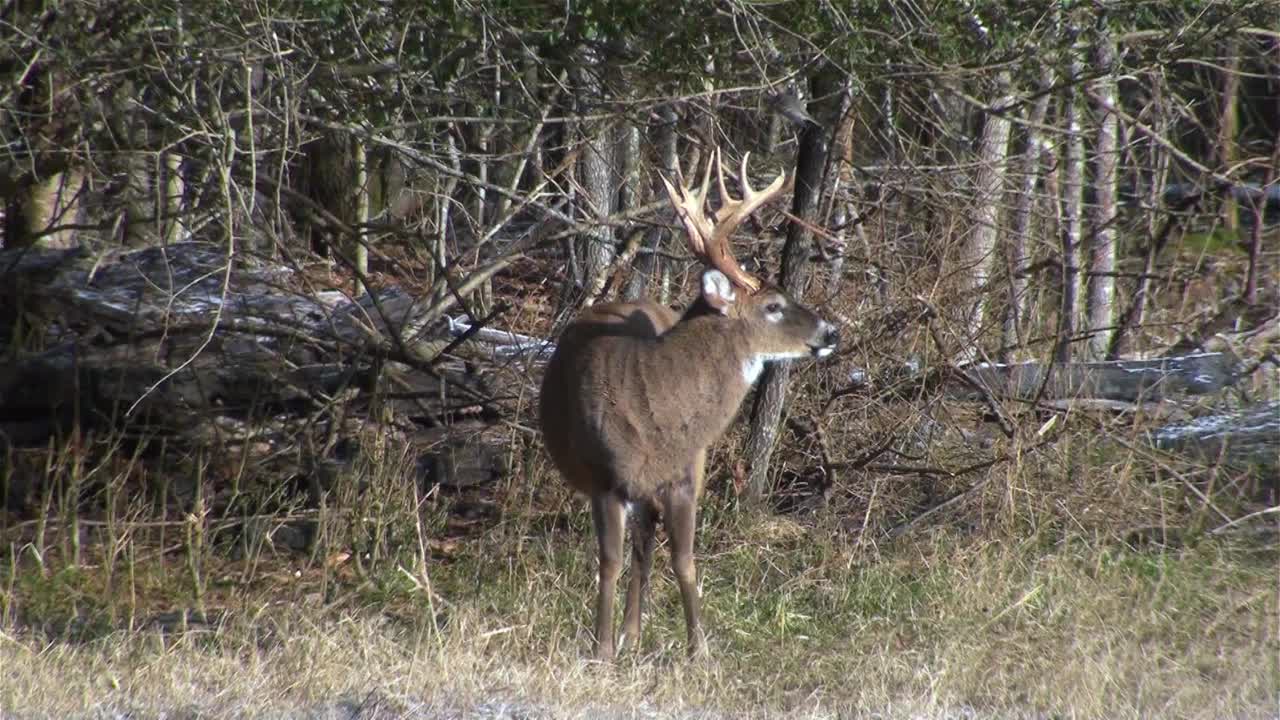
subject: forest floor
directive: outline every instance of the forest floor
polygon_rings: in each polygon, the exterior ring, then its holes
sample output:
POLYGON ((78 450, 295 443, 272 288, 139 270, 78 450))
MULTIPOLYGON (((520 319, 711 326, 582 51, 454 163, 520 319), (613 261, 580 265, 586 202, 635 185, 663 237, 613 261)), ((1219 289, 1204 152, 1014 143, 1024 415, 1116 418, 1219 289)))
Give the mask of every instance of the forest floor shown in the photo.
POLYGON ((1105 535, 1015 528, 976 530, 942 524, 882 545, 865 540, 829 511, 790 517, 740 511, 711 498, 701 518, 699 568, 712 657, 688 662, 678 595, 660 546, 641 647, 608 667, 589 661, 595 565, 589 519, 581 504, 566 496, 558 506, 537 511, 513 498, 503 512, 455 536, 425 528, 427 562, 278 552, 210 553, 197 565, 157 545, 130 539, 109 563, 106 544, 85 545, 76 564, 65 560, 76 548, 50 542, 43 553, 11 546, 0 574, 0 714, 5 718, 433 718, 1271 718, 1280 717, 1280 645, 1277 609, 1279 552, 1273 534, 1119 539, 1105 535))

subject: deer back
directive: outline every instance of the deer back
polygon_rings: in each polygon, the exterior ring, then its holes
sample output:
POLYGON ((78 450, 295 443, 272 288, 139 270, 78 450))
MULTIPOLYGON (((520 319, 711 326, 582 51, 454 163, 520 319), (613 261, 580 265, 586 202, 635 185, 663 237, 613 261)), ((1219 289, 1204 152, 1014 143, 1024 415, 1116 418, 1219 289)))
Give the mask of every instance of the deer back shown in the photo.
POLYGON ((767 360, 825 354, 833 340, 833 330, 812 312, 781 291, 767 287, 754 294, 736 293, 727 277, 715 269, 703 274, 701 295, 682 316, 656 303, 624 303, 596 306, 584 312, 564 332, 543 379, 541 416, 546 445, 571 486, 588 493, 619 489, 633 498, 650 497, 688 468, 725 430, 767 360))

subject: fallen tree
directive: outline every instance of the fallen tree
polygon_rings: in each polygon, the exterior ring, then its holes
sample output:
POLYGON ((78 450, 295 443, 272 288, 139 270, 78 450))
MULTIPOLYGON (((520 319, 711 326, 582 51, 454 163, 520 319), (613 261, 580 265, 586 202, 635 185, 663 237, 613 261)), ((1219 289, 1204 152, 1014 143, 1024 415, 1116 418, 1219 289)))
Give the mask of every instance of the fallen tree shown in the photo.
MULTIPOLYGON (((6 361, 0 367, 0 449, 47 448, 52 440, 76 433, 115 434, 136 446, 201 449, 260 464, 264 477, 304 479, 304 487, 356 460, 360 436, 370 430, 393 432, 425 454, 422 481, 472 483, 502 471, 504 432, 487 432, 505 415, 504 405, 489 387, 492 367, 464 361, 458 349, 473 346, 478 357, 506 358, 485 346, 510 341, 501 334, 487 335, 476 320, 424 318, 423 303, 395 287, 356 299, 340 291, 311 289, 300 272, 269 259, 239 254, 231 257, 217 245, 192 242, 95 254, 83 248, 66 250, 22 249, 0 252, 0 336, 6 361)), ((29 495, 40 479, 9 478, 29 495)))
POLYGON ((1280 475, 1280 399, 1246 405, 1233 410, 1204 415, 1185 422, 1172 423, 1159 428, 1151 434, 1155 447, 1196 457, 1208 463, 1222 463, 1245 469, 1255 470, 1260 477, 1273 479, 1280 475))
POLYGON ((1052 363, 982 364, 964 368, 966 376, 997 397, 1025 400, 1105 400, 1139 403, 1159 402, 1169 398, 1215 394, 1232 385, 1240 376, 1239 362, 1228 353, 1212 352, 1151 359, 1069 363, 1052 363))

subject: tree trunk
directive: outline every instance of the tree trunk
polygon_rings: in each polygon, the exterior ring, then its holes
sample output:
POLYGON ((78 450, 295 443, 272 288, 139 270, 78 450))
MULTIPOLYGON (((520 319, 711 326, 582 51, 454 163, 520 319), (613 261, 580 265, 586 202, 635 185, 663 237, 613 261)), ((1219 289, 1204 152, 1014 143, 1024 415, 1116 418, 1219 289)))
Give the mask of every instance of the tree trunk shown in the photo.
MULTIPOLYGON (((303 175, 299 184, 305 194, 318 206, 326 209, 336 218, 349 226, 354 222, 356 193, 352 192, 352 184, 356 174, 354 144, 351 137, 337 131, 325 131, 321 136, 305 145, 304 166, 303 175)), ((349 239, 335 237, 331 229, 315 222, 308 216, 304 216, 302 224, 312 250, 320 256, 331 257, 330 249, 345 252, 349 239), (335 241, 339 241, 336 247, 330 248, 335 241)))
POLYGON ((354 206, 353 227, 357 235, 349 239, 352 249, 352 258, 356 275, 356 295, 361 296, 368 292, 363 279, 368 275, 368 258, 366 229, 370 220, 371 192, 368 154, 365 140, 354 136, 351 141, 355 176, 354 191, 354 206))
MULTIPOLYGON (((887 186, 891 178, 887 172, 877 193, 882 208, 878 214, 880 226, 879 236, 884 246, 879 250, 888 259, 902 258, 902 238, 910 236, 908 198, 900 198, 891 203, 885 203, 887 186)), ((907 167, 903 157, 903 139, 901 133, 904 117, 899 111, 898 91, 892 83, 886 83, 879 105, 883 142, 883 158, 887 168, 907 167)), ((879 302, 888 305, 891 291, 890 280, 898 278, 897 274, 875 267, 875 281, 879 302)), ((901 270, 899 259, 894 264, 893 270, 901 270)), ((886 61, 884 69, 887 74, 892 68, 886 61)), ((870 245, 863 245, 870 257, 871 250, 870 245)))
MULTIPOLYGON (((111 240, 125 247, 139 248, 159 244, 162 227, 156 217, 157 197, 160 192, 161 174, 152 153, 144 150, 156 144, 158 130, 154 128, 139 115, 133 103, 148 102, 147 92, 137 87, 133 82, 126 80, 105 119, 111 138, 111 151, 102 162, 101 167, 121 182, 114 194, 118 214, 113 225, 111 240)), ((247 131, 243 127, 231 130, 233 142, 247 131)), ((246 139, 243 145, 252 147, 252 142, 246 139)))
POLYGON ((67 169, 26 185, 6 205, 4 215, 4 248, 33 246, 52 249, 64 249, 79 245, 75 230, 55 228, 76 223, 80 215, 80 197, 84 189, 84 174, 77 169, 67 169))
MULTIPOLYGON (((488 189, 484 184, 496 180, 496 173, 491 172, 492 147, 494 132, 494 125, 480 122, 475 134, 475 153, 477 157, 476 174, 480 181, 474 188, 474 209, 472 213, 471 223, 474 228, 474 238, 483 237, 489 221, 488 209, 490 200, 488 189)), ((491 280, 485 280, 477 289, 473 302, 469 304, 475 317, 485 317, 494 303, 491 280)), ((483 112, 479 107, 477 112, 483 112)))
MULTIPOLYGON (((72 162, 76 154, 67 151, 75 144, 78 133, 74 128, 81 115, 76 93, 66 90, 72 84, 62 71, 34 58, 6 95, 14 103, 0 117, 7 147, 5 160, 12 162, 22 155, 21 147, 30 155, 15 163, 21 170, 5 163, 2 169, 13 177, 0 177, 6 187, 0 188, 0 200, 3 204, 3 247, 20 247, 69 248, 80 244, 77 230, 56 228, 77 223, 81 216, 81 197, 86 189, 86 174, 72 162)), ((29 6, 19 2, 14 20, 22 25, 31 21, 42 11, 39 3, 29 6)))
MULTIPOLYGON (((183 156, 178 150, 182 145, 169 139, 170 147, 175 150, 162 153, 160 170, 157 181, 159 190, 156 211, 160 244, 173 244, 188 239, 189 228, 183 213, 187 188, 183 172, 183 156)), ((182 54, 189 52, 187 47, 192 38, 186 29, 184 10, 181 5, 175 6, 174 29, 182 54)), ((184 92, 170 94, 163 104, 174 117, 178 117, 182 106, 179 98, 184 92)))
POLYGON ((1118 102, 1115 73, 1115 45, 1106 24, 1106 17, 1103 13, 1099 18, 1093 50, 1093 68, 1100 78, 1092 83, 1092 92, 1099 101, 1096 111, 1098 115, 1093 178, 1096 200, 1091 209, 1092 231, 1088 248, 1089 268, 1087 307, 1087 329, 1089 333, 1087 359, 1100 360, 1106 357, 1113 332, 1116 252, 1115 243, 1118 143, 1118 118, 1109 108, 1115 108, 1118 102))
MULTIPOLYGON (((751 414, 750 427, 746 447, 749 471, 745 492, 747 502, 759 502, 767 496, 769 489, 769 463, 777 437, 789 379, 790 363, 780 362, 767 365, 759 383, 751 414)), ((800 136, 792 214, 806 222, 816 224, 822 191, 823 171, 827 164, 828 146, 827 131, 822 125, 807 124, 800 136)), ((780 286, 798 298, 803 296, 810 276, 808 258, 812 243, 812 232, 803 224, 793 222, 789 225, 780 275, 780 286)), ((825 105, 839 100, 837 79, 831 69, 823 69, 815 76, 812 96, 825 105)), ((825 124, 831 122, 838 116, 827 108, 810 106, 810 114, 825 124)))
MULTIPOLYGON (((1147 228, 1148 244, 1142 271, 1134 284, 1134 292, 1128 308, 1118 322, 1106 359, 1115 360, 1127 353, 1134 334, 1144 324, 1146 303, 1157 257, 1174 228, 1175 215, 1167 214, 1162 217, 1153 212, 1148 214, 1147 228)), ((1150 179, 1145 198, 1146 207, 1156 208, 1160 206, 1170 169, 1170 155, 1166 149, 1148 138, 1146 142, 1148 149, 1147 173, 1150 179)), ((1159 137, 1168 137, 1170 113, 1164 104, 1164 73, 1151 72, 1146 79, 1151 91, 1150 105, 1153 109, 1153 125, 1159 137)))
POLYGON ((968 309, 965 359, 976 359, 976 346, 983 327, 992 324, 992 305, 983 302, 987 295, 986 288, 995 265, 1001 211, 1003 200, 1011 122, 1002 112, 1012 102, 1009 72, 997 73, 995 99, 992 105, 995 111, 987 115, 979 148, 979 163, 974 181, 974 200, 973 227, 965 247, 962 261, 972 290, 976 293, 972 304, 968 309))
POLYGON ((1010 294, 1003 324, 1001 360, 1005 362, 1014 350, 1024 348, 1027 340, 1026 319, 1028 315, 1028 277, 1024 274, 1028 262, 1032 223, 1037 197, 1036 191, 1043 168, 1047 169, 1042 157, 1046 146, 1044 134, 1041 129, 1047 116, 1050 99, 1049 89, 1054 83, 1054 74, 1047 64, 1040 78, 1040 94, 1029 112, 1026 130, 1026 146, 1021 162, 1021 183, 1015 200, 1007 246, 1007 255, 1010 294))
MULTIPOLYGON (((615 164, 619 171, 618 186, 616 195, 618 212, 626 212, 633 209, 642 203, 644 195, 640 182, 640 128, 634 123, 622 119, 615 127, 615 164)), ((633 254, 630 271, 624 270, 627 275, 625 285, 616 291, 618 297, 631 299, 629 294, 632 289, 632 283, 639 274, 639 265, 635 263, 633 254)), ((631 237, 632 232, 642 232, 643 237, 635 241, 643 245, 649 235, 631 226, 620 230, 619 237, 631 237)), ((639 290, 643 294, 643 284, 639 290)))
MULTIPOLYGON (((457 174, 449 174, 439 180, 439 189, 436 194, 436 234, 433 245, 432 258, 433 275, 432 280, 433 284, 444 277, 449 267, 448 244, 453 220, 452 215, 454 200, 453 196, 458 186, 457 174)), ((453 128, 448 128, 444 133, 444 154, 447 159, 450 169, 457 173, 462 172, 461 155, 453 128)))
MULTIPOLYGON (((1280 126, 1272 139, 1272 154, 1264 172, 1260 188, 1261 192, 1254 198, 1253 221, 1248 250, 1249 258, 1247 267, 1245 284, 1242 294, 1243 301, 1251 305, 1257 301, 1259 267, 1261 263, 1261 248, 1265 223, 1265 217, 1269 203, 1268 191, 1277 180, 1277 168, 1280 163, 1280 126)), ((1266 64, 1272 68, 1273 77, 1280 77, 1280 39, 1272 38, 1270 52, 1272 59, 1266 64)), ((1280 113, 1280 93, 1273 100, 1275 110, 1280 113)))
MULTIPOLYGON (((646 231, 642 251, 637 258, 635 270, 630 274, 627 286, 623 294, 624 299, 635 300, 645 296, 650 278, 661 276, 663 264, 658 254, 663 238, 669 234, 661 225, 655 225, 646 231)), ((657 125, 654 129, 655 144, 659 155, 660 172, 670 178, 674 177, 678 160, 677 151, 676 114, 670 105, 664 105, 655 111, 657 125)), ((655 177, 652 197, 664 197, 664 190, 660 187, 661 181, 655 177)), ((637 146, 635 160, 638 168, 639 160, 639 150, 637 146)), ((633 182, 639 187, 639 172, 633 182)), ((659 301, 665 303, 666 299, 664 295, 659 301)), ((628 153, 633 152, 629 144, 628 153)), ((663 295, 661 285, 659 295, 663 295)))
MULTIPOLYGON (((491 194, 485 183, 503 185, 504 180, 501 176, 501 166, 497 158, 507 150, 501 147, 497 124, 481 121, 473 128, 475 153, 478 165, 475 173, 482 182, 475 185, 475 207, 472 220, 476 239, 484 237, 490 222, 499 222, 500 215, 491 211, 497 200, 503 196, 491 194)), ((476 102, 475 113, 479 116, 498 116, 505 113, 503 92, 505 64, 494 60, 492 56, 492 47, 487 36, 480 49, 480 62, 489 67, 482 73, 486 80, 485 94, 476 102)), ((492 277, 479 284, 469 306, 475 318, 487 316, 494 304, 492 277)))
MULTIPOLYGON (((829 249, 834 256, 830 264, 825 296, 834 299, 842 286, 845 262, 848 252, 850 194, 855 192, 857 187, 856 179, 853 174, 854 150, 853 139, 857 116, 852 110, 853 94, 851 80, 845 80, 840 112, 840 123, 835 142, 837 146, 829 154, 830 191, 827 197, 828 205, 825 214, 828 228, 834 228, 829 249)), ((853 230, 865 248, 867 243, 864 226, 860 222, 853 230)))
MULTIPOLYGON (((615 199, 615 157, 612 126, 606 119, 581 122, 583 145, 579 164, 583 211, 589 219, 602 220, 613 213, 615 199)), ((583 233, 579 241, 578 253, 581 260, 582 288, 596 287, 599 278, 610 266, 615 252, 613 232, 609 226, 601 224, 583 233)), ((579 98, 597 100, 603 95, 603 88, 598 75, 601 70, 599 59, 593 50, 586 49, 578 54, 580 65, 574 74, 579 98)))
POLYGON ((1066 134, 1061 173, 1062 213, 1060 228, 1061 242, 1061 300, 1058 322, 1058 340, 1055 352, 1056 359, 1061 362, 1070 361, 1072 352, 1071 342, 1077 328, 1076 317, 1080 292, 1079 250, 1081 243, 1081 210, 1083 202, 1084 153, 1081 122, 1080 93, 1076 84, 1084 71, 1079 47, 1074 44, 1079 31, 1072 25, 1066 31, 1072 43, 1068 65, 1068 87, 1064 94, 1064 123, 1066 134))
MULTIPOLYGON (((1223 66, 1219 71, 1221 75, 1221 90, 1215 147, 1218 158, 1218 171, 1225 175, 1232 175, 1237 156, 1236 140, 1238 132, 1239 119, 1240 55, 1240 39, 1234 35, 1225 40, 1223 66)), ((1233 233, 1238 230, 1239 207, 1232 193, 1223 193, 1221 210, 1224 226, 1233 233)))
MULTIPOLYGON (((597 125, 586 141, 580 166, 582 172, 580 180, 583 191, 584 210, 591 219, 602 220, 613 212, 612 145, 608 126, 597 125)), ((588 288, 596 286, 599 276, 608 270, 614 255, 614 244, 612 228, 602 224, 592 228, 584 233, 579 255, 582 259, 583 287, 588 288)))
POLYGON ((163 153, 161 193, 157 216, 160 223, 161 244, 172 244, 186 239, 185 223, 181 218, 186 189, 182 171, 182 156, 176 153, 163 153))

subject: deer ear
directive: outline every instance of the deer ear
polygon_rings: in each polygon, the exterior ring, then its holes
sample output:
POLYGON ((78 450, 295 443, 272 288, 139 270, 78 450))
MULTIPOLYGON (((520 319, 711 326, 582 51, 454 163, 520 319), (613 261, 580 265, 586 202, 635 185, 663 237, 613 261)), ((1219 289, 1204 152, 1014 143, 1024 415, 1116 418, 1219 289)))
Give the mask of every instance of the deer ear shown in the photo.
POLYGON ((701 280, 702 286, 702 298, 707 305, 722 315, 727 313, 736 300, 736 296, 732 283, 726 275, 718 270, 710 269, 703 273, 701 280))

